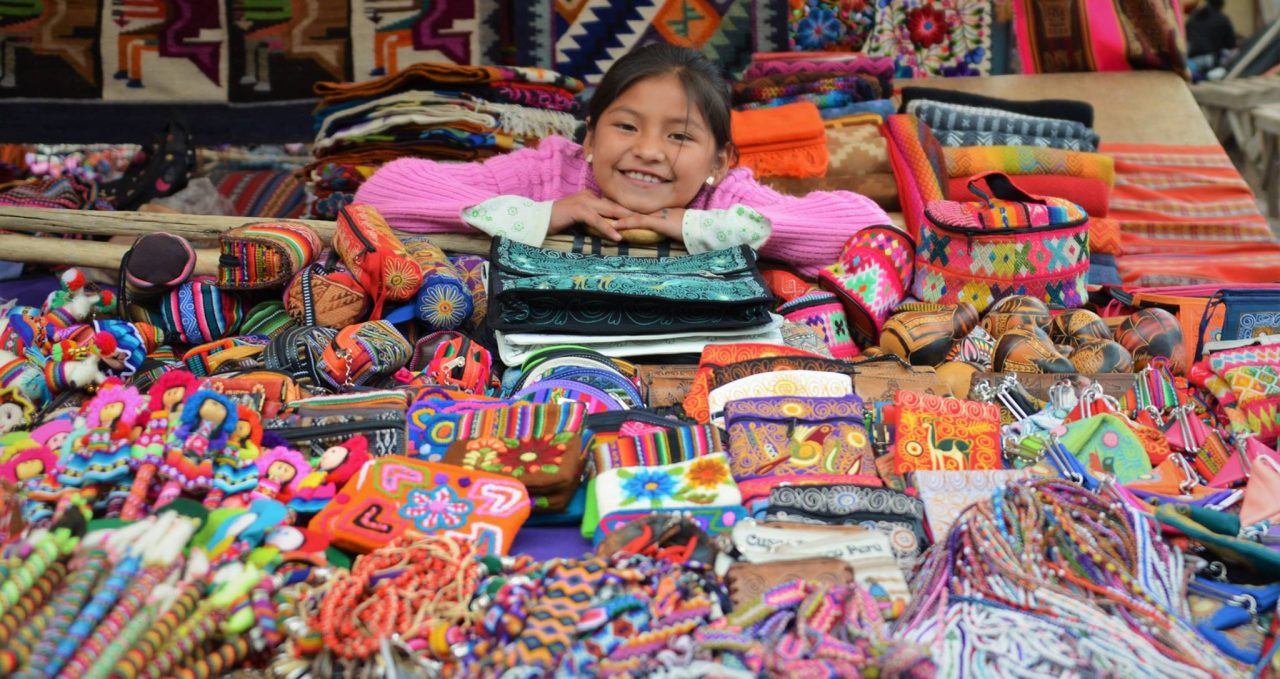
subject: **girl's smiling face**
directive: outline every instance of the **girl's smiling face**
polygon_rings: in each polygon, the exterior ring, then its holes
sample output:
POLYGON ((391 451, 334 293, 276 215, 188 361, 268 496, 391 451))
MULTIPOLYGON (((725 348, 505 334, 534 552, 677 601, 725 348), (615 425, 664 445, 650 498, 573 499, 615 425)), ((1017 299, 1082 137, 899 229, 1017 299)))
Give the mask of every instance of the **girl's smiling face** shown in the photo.
POLYGON ((727 169, 727 150, 716 148, 716 141, 702 113, 691 104, 679 77, 673 73, 639 80, 617 97, 602 113, 584 140, 584 148, 592 157, 592 170, 603 196, 635 212, 651 214, 666 208, 682 208, 690 203, 709 177, 719 180, 727 169))

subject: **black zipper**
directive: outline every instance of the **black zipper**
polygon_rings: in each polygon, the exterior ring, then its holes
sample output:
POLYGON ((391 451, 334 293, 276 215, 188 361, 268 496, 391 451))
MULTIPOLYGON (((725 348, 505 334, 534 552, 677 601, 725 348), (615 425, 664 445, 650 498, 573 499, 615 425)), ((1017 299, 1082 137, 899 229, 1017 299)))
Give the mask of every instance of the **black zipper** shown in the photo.
POLYGON ((619 431, 623 423, 634 421, 666 428, 670 431, 683 427, 696 426, 696 424, 665 417, 643 410, 631 410, 627 411, 609 411, 586 416, 585 427, 594 432, 614 432, 619 431))
POLYGON ((351 226, 350 229, 357 239, 364 245, 365 249, 360 255, 368 254, 376 251, 374 244, 367 239, 360 229, 355 227, 356 221, 350 217, 347 207, 345 206, 339 209, 341 216, 345 218, 351 226))
POLYGON ((407 419, 401 418, 389 418, 385 420, 380 420, 368 418, 362 418, 350 422, 322 425, 296 426, 286 426, 282 428, 268 428, 267 430, 290 442, 319 438, 336 434, 359 433, 368 431, 405 429, 407 419))

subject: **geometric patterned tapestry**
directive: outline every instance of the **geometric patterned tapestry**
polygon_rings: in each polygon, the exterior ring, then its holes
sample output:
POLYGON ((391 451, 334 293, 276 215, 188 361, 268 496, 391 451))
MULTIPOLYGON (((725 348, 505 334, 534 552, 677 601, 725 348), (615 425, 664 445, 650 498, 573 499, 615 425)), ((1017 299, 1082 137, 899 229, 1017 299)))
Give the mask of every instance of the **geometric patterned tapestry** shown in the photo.
POLYGON ((698 48, 732 74, 738 73, 749 64, 752 52, 783 51, 787 46, 787 18, 788 4, 786 0, 514 0, 513 31, 515 38, 516 64, 549 68, 595 85, 614 62, 635 47, 656 42, 664 42, 698 48))
POLYGON ((0 100, 30 98, 160 103, 228 102, 251 103, 315 98, 311 86, 318 81, 357 81, 394 72, 416 62, 502 63, 501 44, 506 32, 501 23, 509 11, 502 0, 1 0, 0 5, 0 100))

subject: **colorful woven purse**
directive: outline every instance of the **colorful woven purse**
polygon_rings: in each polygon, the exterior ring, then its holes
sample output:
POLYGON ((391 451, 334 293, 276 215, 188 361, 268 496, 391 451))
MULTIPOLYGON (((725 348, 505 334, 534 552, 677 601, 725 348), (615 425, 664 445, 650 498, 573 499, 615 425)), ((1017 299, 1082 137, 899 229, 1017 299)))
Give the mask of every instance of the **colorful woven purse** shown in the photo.
POLYGON ((246 290, 279 287, 288 284, 294 274, 313 263, 321 251, 322 241, 316 232, 308 225, 283 222, 249 224, 228 231, 221 236, 218 275, 218 284, 220 288, 246 290))
POLYGON ((373 299, 372 319, 381 318, 384 301, 403 302, 412 299, 421 286, 423 277, 420 264, 412 258, 402 242, 394 234, 387 223, 373 206, 361 204, 352 204, 341 209, 332 243, 334 248, 348 268, 373 299))
POLYGON ((1088 215, 1076 204, 1059 198, 1034 196, 1019 189, 1008 176, 996 172, 979 175, 969 182, 969 189, 982 200, 976 202, 932 201, 927 205, 916 253, 916 269, 912 294, 924 302, 954 304, 964 300, 982 312, 999 300, 1014 295, 1032 295, 1058 307, 1080 307, 1087 299, 1086 283, 1089 266, 1088 215), (979 188, 984 181, 988 191, 979 188))
POLYGON ((338 333, 324 351, 319 364, 321 379, 331 388, 341 390, 356 386, 368 385, 379 379, 389 376, 405 366, 410 357, 412 348, 406 339, 387 321, 371 321, 346 327, 338 333))

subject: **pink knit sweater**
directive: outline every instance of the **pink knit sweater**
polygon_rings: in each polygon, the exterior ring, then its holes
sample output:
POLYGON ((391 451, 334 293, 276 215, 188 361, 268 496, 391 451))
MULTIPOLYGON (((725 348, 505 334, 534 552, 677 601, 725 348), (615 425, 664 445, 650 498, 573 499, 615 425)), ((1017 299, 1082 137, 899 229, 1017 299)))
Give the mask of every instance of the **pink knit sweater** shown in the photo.
MULTIPOLYGON (((409 158, 396 160, 379 169, 357 191, 355 200, 375 206, 394 228, 412 232, 469 232, 474 230, 461 219, 463 210, 499 195, 518 195, 541 201, 562 199, 585 188, 599 194, 598 186, 578 144, 556 136, 545 138, 537 149, 526 149, 490 158, 482 163, 447 163, 409 158)), ((739 203, 754 209, 771 221, 772 235, 760 251, 761 256, 790 264, 809 277, 836 261, 848 237, 866 226, 891 223, 885 212, 869 198, 850 192, 815 192, 803 197, 785 196, 756 182, 748 169, 732 169, 716 187, 704 187, 687 207, 697 209, 723 209, 739 203)))

